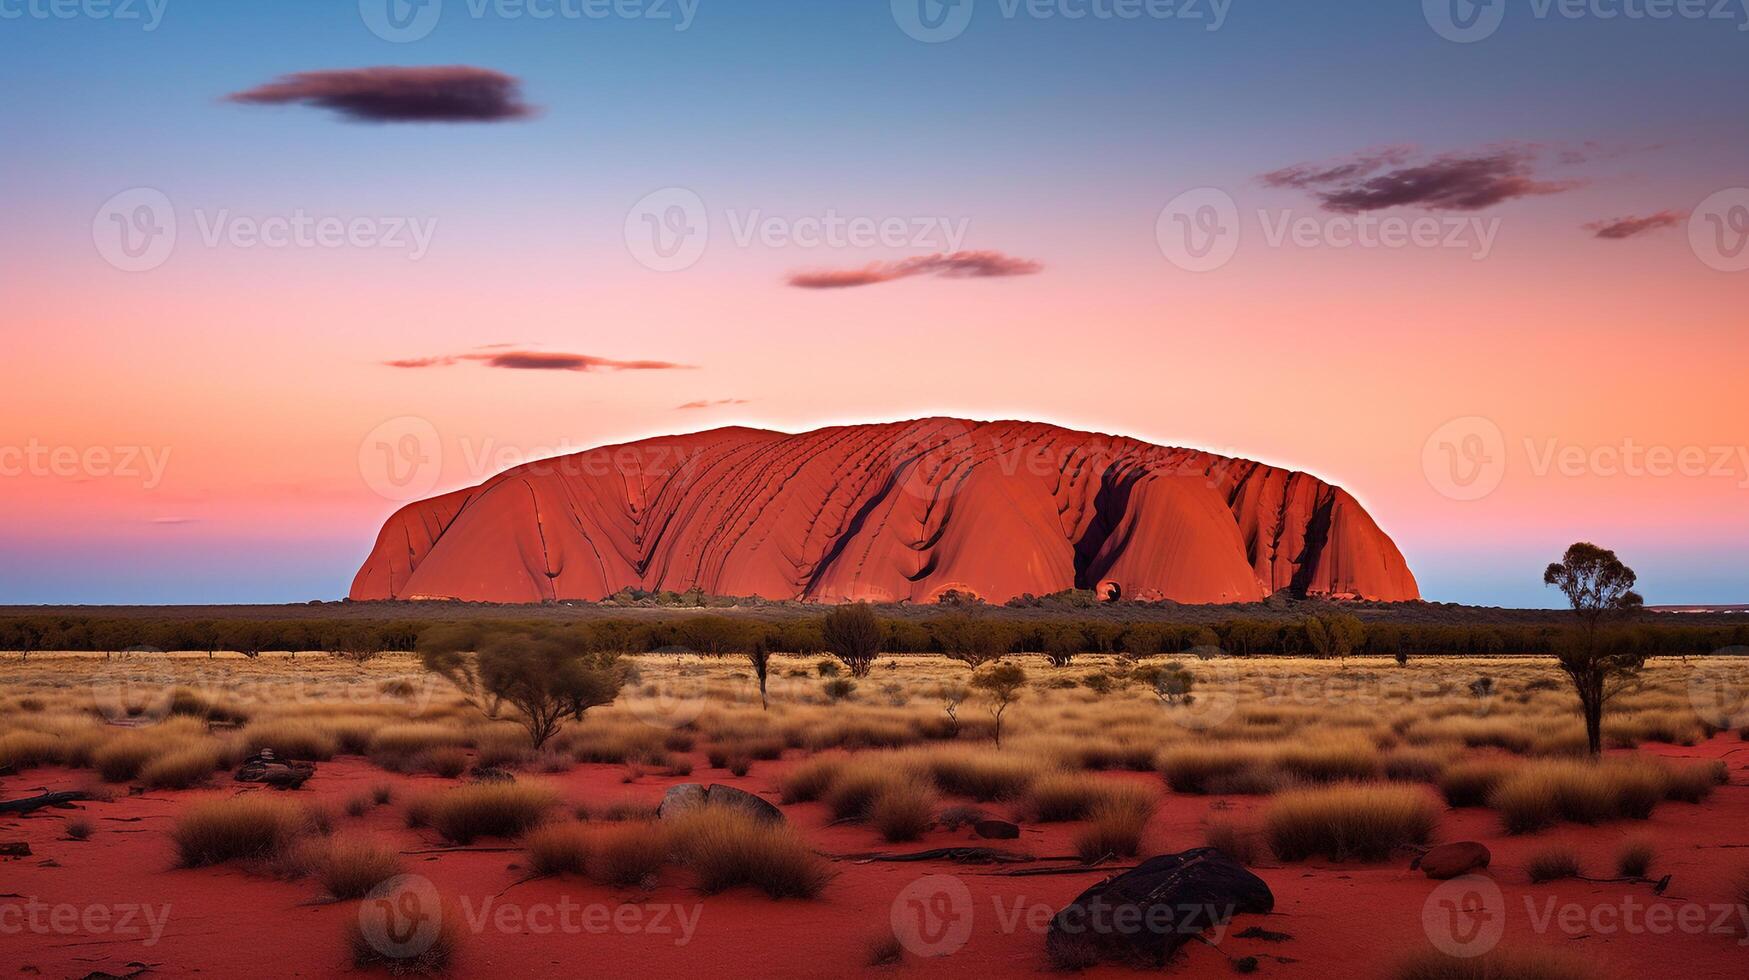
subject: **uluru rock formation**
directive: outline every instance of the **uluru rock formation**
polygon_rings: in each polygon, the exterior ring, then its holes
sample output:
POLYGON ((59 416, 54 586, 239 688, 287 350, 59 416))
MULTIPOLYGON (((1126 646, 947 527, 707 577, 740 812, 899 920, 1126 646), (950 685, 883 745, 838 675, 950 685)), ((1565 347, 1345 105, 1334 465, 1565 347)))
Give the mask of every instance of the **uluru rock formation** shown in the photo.
POLYGON ((1098 590, 1100 597, 1202 603, 1253 602, 1278 592, 1391 600, 1418 599, 1417 585, 1398 549, 1350 494, 1311 476, 1249 461, 1036 423, 933 420, 831 427, 799 434, 735 427, 606 447, 514 467, 478 486, 409 504, 390 517, 351 588, 352 599, 456 599, 513 603, 600 599, 626 588, 819 601, 933 601, 951 589, 992 602, 1077 588, 1098 590))

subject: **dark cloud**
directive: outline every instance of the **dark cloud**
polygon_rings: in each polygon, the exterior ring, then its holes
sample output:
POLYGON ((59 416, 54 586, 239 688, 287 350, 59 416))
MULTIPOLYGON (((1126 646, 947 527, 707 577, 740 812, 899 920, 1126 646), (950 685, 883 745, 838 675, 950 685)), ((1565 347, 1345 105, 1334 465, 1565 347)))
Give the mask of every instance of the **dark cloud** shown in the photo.
POLYGON ((748 404, 748 399, 733 398, 733 399, 700 400, 692 401, 676 406, 676 410, 694 410, 722 406, 748 404))
POLYGON ((383 362, 387 366, 409 369, 451 366, 463 362, 478 362, 488 367, 515 370, 576 371, 606 370, 621 371, 690 369, 692 365, 656 360, 619 360, 582 354, 518 350, 510 350, 497 353, 472 353, 400 359, 383 362))
POLYGON ((1687 219, 1687 213, 1673 210, 1665 210, 1643 217, 1629 216, 1591 222, 1583 226, 1587 230, 1593 232, 1595 238, 1613 240, 1626 239, 1650 232, 1679 225, 1687 219))
POLYGON ((793 274, 787 279, 790 286, 809 289, 828 289, 864 286, 918 276, 931 276, 956 279, 1009 277, 1034 274, 1042 270, 1042 265, 1034 261, 1012 257, 996 251, 962 251, 949 254, 939 253, 886 263, 876 263, 858 269, 817 271, 793 274))
POLYGON ((1261 180, 1270 186, 1304 188, 1367 177, 1388 165, 1402 165, 1415 153, 1415 147, 1403 145, 1386 147, 1362 152, 1349 161, 1329 164, 1301 163, 1262 175, 1261 180))
MULTIPOLYGON (((1325 210, 1350 214, 1409 205, 1431 210, 1478 211, 1521 197, 1552 194, 1580 186, 1581 181, 1540 179, 1536 173, 1541 148, 1531 144, 1513 144, 1470 153, 1445 154, 1420 163, 1410 163, 1415 151, 1407 146, 1365 152, 1346 162, 1319 165, 1299 164, 1265 174, 1260 178, 1266 185, 1304 189, 1316 195, 1325 210)), ((1584 158, 1578 151, 1564 151, 1562 157, 1584 158)))
POLYGON ((303 72, 284 76, 270 83, 226 96, 229 101, 247 104, 280 104, 303 103, 333 110, 351 119, 373 122, 492 122, 524 118, 534 113, 521 99, 518 79, 495 71, 467 66, 389 67, 303 72))

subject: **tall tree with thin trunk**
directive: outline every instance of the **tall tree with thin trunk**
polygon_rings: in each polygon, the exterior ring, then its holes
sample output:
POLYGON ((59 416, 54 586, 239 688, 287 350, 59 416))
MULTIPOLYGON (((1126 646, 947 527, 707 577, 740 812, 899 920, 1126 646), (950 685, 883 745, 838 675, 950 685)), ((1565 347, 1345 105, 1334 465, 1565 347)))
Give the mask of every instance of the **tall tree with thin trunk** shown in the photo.
POLYGON ((1560 562, 1550 563, 1544 574, 1545 585, 1556 587, 1566 595, 1580 623, 1578 630, 1563 641, 1556 653, 1560 667, 1574 685, 1585 718, 1589 751, 1594 757, 1602 754, 1602 719, 1605 706, 1638 673, 1646 658, 1645 649, 1630 637, 1611 637, 1604 629, 1610 621, 1642 608, 1644 599, 1634 590, 1638 576, 1613 553, 1588 542, 1572 544, 1560 562))
POLYGON ((859 678, 867 676, 880 650, 883 632, 879 621, 870 607, 865 602, 838 606, 827 614, 822 624, 824 644, 850 671, 853 676, 859 678))

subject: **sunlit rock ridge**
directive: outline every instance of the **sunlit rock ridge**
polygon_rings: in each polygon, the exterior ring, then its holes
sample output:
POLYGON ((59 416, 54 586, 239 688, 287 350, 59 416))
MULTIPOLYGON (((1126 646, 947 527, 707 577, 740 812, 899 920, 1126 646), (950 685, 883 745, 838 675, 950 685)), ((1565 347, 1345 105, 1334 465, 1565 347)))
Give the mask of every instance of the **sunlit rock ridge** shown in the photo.
POLYGON ((831 602, 859 600, 932 602, 951 589, 993 602, 1075 588, 1096 589, 1105 598, 1208 603, 1253 602, 1279 592, 1393 601, 1419 598, 1416 582, 1395 544, 1348 492, 1306 474, 1208 453, 1036 423, 938 418, 906 422, 836 426, 798 434, 734 427, 610 446, 518 466, 473 487, 412 503, 390 517, 351 586, 352 599, 454 599, 511 603, 601 599, 627 588, 831 602))

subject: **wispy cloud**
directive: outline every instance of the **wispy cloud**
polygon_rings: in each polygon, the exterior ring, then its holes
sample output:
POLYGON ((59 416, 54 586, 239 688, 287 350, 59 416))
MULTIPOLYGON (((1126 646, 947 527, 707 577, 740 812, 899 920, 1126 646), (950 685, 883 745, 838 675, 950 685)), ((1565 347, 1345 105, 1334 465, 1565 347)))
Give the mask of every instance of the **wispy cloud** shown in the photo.
POLYGON ((229 101, 245 104, 306 104, 328 109, 354 120, 373 122, 493 122, 525 118, 535 111, 522 101, 518 79, 492 70, 467 66, 437 67, 380 67, 302 72, 286 75, 272 82, 226 96, 229 101))
POLYGON ((788 279, 789 286, 810 289, 832 289, 865 286, 918 276, 929 276, 953 279, 1010 277, 1035 274, 1044 268, 1039 262, 1009 256, 997 251, 961 251, 952 253, 938 253, 893 262, 877 263, 855 269, 800 272, 791 274, 788 279))
POLYGON ((1688 213, 1674 210, 1666 210, 1645 216, 1625 216, 1587 223, 1583 227, 1599 239, 1620 240, 1679 225, 1688 218, 1688 213))
POLYGON ((723 399, 690 401, 677 406, 675 410, 695 410, 723 406, 748 404, 749 400, 738 398, 727 398, 723 399))
MULTIPOLYGON (((1316 196, 1325 210, 1350 214, 1409 205, 1431 210, 1478 211, 1521 197, 1559 193, 1582 185, 1581 179, 1544 179, 1537 172, 1544 148, 1534 144, 1508 144, 1470 152, 1448 153, 1413 163, 1418 153, 1410 146, 1392 146, 1363 152, 1345 160, 1322 164, 1300 163, 1264 174, 1259 178, 1265 185, 1306 190, 1316 196)), ((1564 164, 1583 162, 1589 156, 1585 148, 1563 150, 1557 155, 1564 164)))
POLYGON ((627 371, 632 370, 674 370, 693 369, 693 365, 657 360, 622 360, 575 353, 516 350, 489 352, 483 350, 469 353, 397 359, 383 362, 386 366, 407 369, 446 367, 466 362, 478 363, 487 367, 515 370, 558 371, 583 372, 597 370, 627 371))

